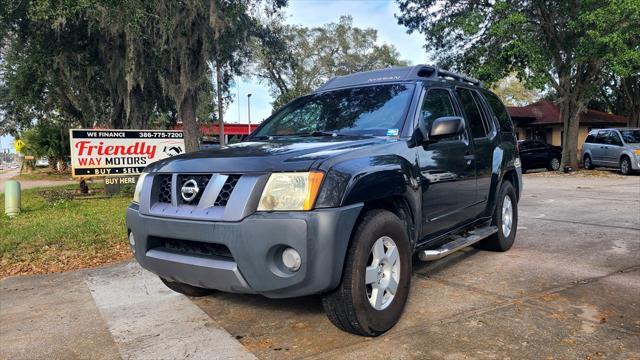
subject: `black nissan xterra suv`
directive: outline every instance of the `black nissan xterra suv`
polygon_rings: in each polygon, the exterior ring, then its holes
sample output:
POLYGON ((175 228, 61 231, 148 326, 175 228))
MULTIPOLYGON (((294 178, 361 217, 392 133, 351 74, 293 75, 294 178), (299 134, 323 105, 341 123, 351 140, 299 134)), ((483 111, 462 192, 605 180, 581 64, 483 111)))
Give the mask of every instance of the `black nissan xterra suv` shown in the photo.
POLYGON ((182 155, 150 164, 140 178, 126 220, 132 252, 142 267, 158 275, 170 289, 191 296, 206 295, 214 290, 258 294, 275 299, 321 293, 323 306, 331 322, 344 331, 374 337, 390 329, 400 318, 407 298, 412 274, 412 255, 426 261, 438 259, 471 244, 490 250, 505 251, 512 247, 517 229, 517 206, 522 187, 520 162, 512 122, 500 100, 475 80, 430 66, 422 65, 352 74, 334 78, 312 94, 295 99, 268 118, 245 142, 182 155))

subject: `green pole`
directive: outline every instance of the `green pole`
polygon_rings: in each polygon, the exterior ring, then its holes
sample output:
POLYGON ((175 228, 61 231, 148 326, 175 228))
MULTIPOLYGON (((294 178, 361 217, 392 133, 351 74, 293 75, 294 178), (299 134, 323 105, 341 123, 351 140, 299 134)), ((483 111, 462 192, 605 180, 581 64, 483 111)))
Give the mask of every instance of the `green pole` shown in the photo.
POLYGON ((11 217, 15 217, 20 213, 21 201, 21 190, 20 183, 14 180, 10 180, 5 183, 5 212, 7 216, 11 217))

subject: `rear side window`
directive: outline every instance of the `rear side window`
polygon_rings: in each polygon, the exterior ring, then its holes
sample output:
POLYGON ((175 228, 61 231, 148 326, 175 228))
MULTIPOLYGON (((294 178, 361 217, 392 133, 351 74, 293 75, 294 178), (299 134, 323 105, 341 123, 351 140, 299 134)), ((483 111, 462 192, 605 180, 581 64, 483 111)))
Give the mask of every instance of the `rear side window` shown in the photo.
POLYGON ((513 132, 513 124, 511 119, 505 107, 498 97, 492 93, 488 92, 483 92, 486 100, 493 113, 497 118, 500 125, 501 131, 509 132, 513 132))
POLYGON ((596 135, 594 134, 589 134, 585 140, 585 143, 595 143, 596 141, 596 135))
POLYGON ((473 138, 479 138, 486 137, 487 133, 480 110, 474 99, 472 94, 470 90, 463 88, 457 88, 456 91, 461 101, 462 106, 467 118, 471 131, 473 138))

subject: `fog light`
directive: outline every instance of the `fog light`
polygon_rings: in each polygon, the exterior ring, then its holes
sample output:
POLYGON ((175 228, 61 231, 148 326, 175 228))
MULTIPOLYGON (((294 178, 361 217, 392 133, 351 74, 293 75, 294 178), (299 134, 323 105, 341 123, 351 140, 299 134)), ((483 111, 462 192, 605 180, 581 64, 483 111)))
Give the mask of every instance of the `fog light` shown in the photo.
POLYGON ((130 232, 128 237, 129 243, 132 249, 132 252, 135 253, 135 240, 134 236, 132 232, 130 232))
POLYGON ((291 248, 286 248, 282 254, 282 261, 284 266, 289 270, 294 272, 299 270, 301 265, 301 258, 299 253, 295 249, 291 248))

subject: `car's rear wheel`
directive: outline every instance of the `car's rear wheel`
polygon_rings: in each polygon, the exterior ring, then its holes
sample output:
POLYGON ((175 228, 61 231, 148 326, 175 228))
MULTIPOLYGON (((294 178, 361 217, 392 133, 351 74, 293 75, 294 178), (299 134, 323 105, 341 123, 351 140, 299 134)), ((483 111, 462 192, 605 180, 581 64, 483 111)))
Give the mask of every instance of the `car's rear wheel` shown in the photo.
POLYGON ((628 156, 623 156, 620 161, 620 170, 623 175, 628 175, 630 174, 632 170, 631 166, 631 162, 628 156))
POLYGON ((517 230, 518 214, 516 191, 512 184, 508 181, 504 181, 500 188, 493 217, 492 224, 498 228, 497 232, 491 236, 483 240, 478 244, 480 248, 493 251, 506 251, 510 249, 514 242, 517 230))
POLYGON ((376 209, 368 212, 362 217, 351 239, 344 266, 341 284, 332 292, 325 295, 322 300, 324 310, 331 322, 340 329, 354 334, 366 336, 377 336, 385 332, 395 325, 400 318, 408 296, 411 276, 411 250, 405 224, 394 213, 384 210, 376 209))
POLYGON ((584 167, 587 170, 591 170, 594 168, 593 165, 591 158, 589 155, 584 155, 583 161, 584 167))
POLYGON ((163 283, 170 289, 174 291, 188 296, 195 297, 200 297, 204 296, 209 295, 215 292, 215 290, 206 288, 196 287, 191 285, 173 281, 160 277, 163 283))
POLYGON ((560 168, 560 159, 556 157, 552 157, 549 162, 548 166, 548 170, 553 171, 558 171, 560 168))

